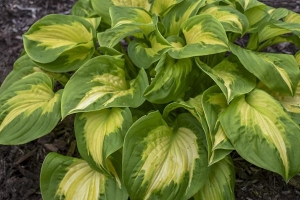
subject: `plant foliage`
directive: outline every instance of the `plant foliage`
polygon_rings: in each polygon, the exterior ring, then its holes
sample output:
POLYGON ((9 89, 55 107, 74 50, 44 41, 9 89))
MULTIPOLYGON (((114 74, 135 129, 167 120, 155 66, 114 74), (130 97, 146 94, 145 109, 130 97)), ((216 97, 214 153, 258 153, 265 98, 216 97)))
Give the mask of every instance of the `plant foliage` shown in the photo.
POLYGON ((50 153, 43 163, 40 182, 43 199, 48 200, 61 199, 100 200, 153 200, 157 199, 170 200, 206 199, 219 200, 234 200, 235 171, 230 154, 233 150, 252 164, 279 174, 287 181, 300 172, 300 129, 299 125, 300 101, 299 69, 300 61, 300 51, 295 55, 267 52, 266 48, 277 43, 288 42, 300 47, 300 15, 285 9, 275 9, 255 0, 111 0, 79 0, 74 6, 70 15, 51 14, 37 21, 23 36, 25 53, 15 62, 13 71, 7 76, 0 89, 0 144, 9 145, 24 144, 48 133, 68 115, 75 115, 74 127, 80 158, 76 158, 50 153))

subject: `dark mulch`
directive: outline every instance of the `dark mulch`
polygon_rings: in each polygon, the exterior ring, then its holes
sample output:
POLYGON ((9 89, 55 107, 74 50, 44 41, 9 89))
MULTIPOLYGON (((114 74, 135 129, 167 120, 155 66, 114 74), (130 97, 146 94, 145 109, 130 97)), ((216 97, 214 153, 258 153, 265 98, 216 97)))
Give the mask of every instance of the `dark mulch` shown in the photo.
MULTIPOLYGON (((56 129, 48 135, 37 140, 24 145, 14 146, 0 146, 0 200, 40 200, 41 198, 39 187, 39 175, 42 163, 47 153, 53 151, 72 156, 75 151, 75 141, 71 121, 72 120, 68 119, 60 123, 56 129)), ((50 13, 69 13, 72 5, 76 0, 0 0, 0 84, 4 78, 11 70, 14 62, 19 56, 22 50, 22 39, 21 35, 38 19, 50 13)), ((233 155, 236 168, 236 199, 241 200, 300 200, 300 176, 296 176, 287 185, 279 175, 256 167, 247 162, 234 153, 233 155)), ((267 50, 270 51, 283 51, 287 53, 291 53, 295 52, 294 46, 284 44, 267 50)))

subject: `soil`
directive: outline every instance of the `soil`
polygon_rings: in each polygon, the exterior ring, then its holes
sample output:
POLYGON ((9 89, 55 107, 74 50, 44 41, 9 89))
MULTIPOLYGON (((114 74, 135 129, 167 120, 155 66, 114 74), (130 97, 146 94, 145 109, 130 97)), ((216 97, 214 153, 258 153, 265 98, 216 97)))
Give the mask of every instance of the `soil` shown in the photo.
MULTIPOLYGON (((71 156, 76 154, 76 144, 72 127, 72 119, 68 118, 62 122, 48 135, 24 145, 12 146, 4 146, 0 145, 0 200, 42 200, 39 188, 39 175, 42 163, 47 153, 52 151, 71 156)), ((22 34, 37 20, 50 13, 61 13, 68 14, 75 0, 0 0, 0 84, 4 80, 5 76, 11 71, 13 64, 22 51, 22 34)), ((237 200, 300 200, 300 175, 295 176, 287 185, 279 175, 256 167, 241 158, 237 153, 233 153, 236 171, 236 180, 235 191, 237 200)), ((279 51, 287 53, 295 53, 295 49, 293 46, 284 44, 268 49, 268 51, 279 51)), ((299 12, 299 6, 294 7, 294 10, 299 12)), ((298 0, 292 2, 299 4, 298 0)), ((287 7, 291 4, 283 4, 287 7)), ((266 1, 271 3, 272 6, 272 1, 266 1)), ((278 2, 273 0, 274 3, 278 2)))

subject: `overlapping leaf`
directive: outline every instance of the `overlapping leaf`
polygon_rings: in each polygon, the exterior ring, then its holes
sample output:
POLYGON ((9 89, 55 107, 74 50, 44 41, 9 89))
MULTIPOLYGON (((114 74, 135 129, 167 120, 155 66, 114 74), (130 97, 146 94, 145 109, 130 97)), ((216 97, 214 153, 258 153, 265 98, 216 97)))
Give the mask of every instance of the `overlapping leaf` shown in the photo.
MULTIPOLYGON (((52 81, 46 74, 39 72, 33 73, 29 73, 29 75, 23 76, 22 71, 17 76, 21 79, 13 83, 1 93, 0 100, 0 144, 23 144, 48 134, 57 124, 60 118, 60 107, 61 91, 54 93, 52 89, 53 85, 52 81)), ((28 70, 24 73, 27 74, 28 70)))
POLYGON ((228 156, 216 163, 211 166, 210 169, 208 181, 206 183, 194 196, 194 200, 209 200, 207 199, 216 200, 230 200, 235 199, 234 191, 235 179, 235 172, 233 163, 232 159, 228 156))
POLYGON ((126 7, 114 6, 109 9, 112 23, 111 21, 111 26, 114 28, 121 25, 128 24, 135 26, 141 29, 142 31, 146 36, 152 32, 156 29, 155 26, 157 23, 157 17, 153 16, 151 16, 151 14, 145 10, 141 8, 135 7, 126 7))
POLYGON ((284 54, 263 53, 259 53, 244 49, 236 45, 231 44, 230 48, 233 54, 235 54, 246 69, 257 77, 269 88, 273 90, 293 95, 298 83, 300 73, 299 68, 293 56, 284 54))
POLYGON ((204 133, 198 121, 189 114, 183 114, 179 115, 171 128, 163 119, 158 112, 153 112, 136 121, 126 134, 123 150, 123 180, 132 200, 149 199, 179 200, 189 198, 199 190, 206 180, 207 176, 207 153, 205 145, 204 133))
POLYGON ((71 12, 72 15, 80 16, 85 17, 91 17, 91 16, 96 14, 93 9, 89 0, 78 0, 73 6, 71 12))
POLYGON ((243 158, 259 167, 278 173, 287 181, 300 171, 300 160, 298 159, 300 150, 299 144, 300 140, 299 127, 283 109, 279 102, 265 92, 257 89, 253 91, 247 96, 244 95, 233 100, 231 104, 220 114, 220 121, 224 129, 227 136, 230 140, 235 149, 243 158))
POLYGON ((23 35, 24 47, 29 57, 41 67, 42 67, 49 71, 58 72, 62 72, 76 70, 84 63, 91 58, 95 50, 93 41, 94 33, 93 25, 83 18, 77 16, 53 14, 45 17, 38 21, 23 35))
POLYGON ((103 32, 98 33, 97 36, 99 43, 101 47, 108 47, 112 48, 113 47, 124 38, 132 35, 136 33, 141 32, 140 28, 131 24, 125 24, 109 29, 107 29, 103 32))
POLYGON ((206 14, 202 14, 190 18, 184 22, 181 26, 182 31, 184 35, 186 41, 186 45, 182 47, 173 48, 168 52, 170 56, 176 59, 180 59, 190 57, 207 55, 219 53, 228 50, 227 45, 228 41, 225 30, 221 24, 216 18, 211 15, 206 14))
POLYGON ((193 66, 193 61, 189 58, 177 60, 177 61, 172 58, 168 56, 164 56, 159 62, 156 67, 156 76, 152 79, 151 83, 147 88, 144 94, 144 96, 149 102, 161 104, 170 102, 184 97, 185 93, 188 89, 195 79, 194 77, 197 73, 196 69, 193 66))
POLYGON ((129 44, 128 49, 128 55, 133 63, 140 68, 144 68, 145 69, 149 68, 152 64, 161 58, 161 56, 171 48, 171 46, 168 41, 164 38, 158 30, 156 30, 149 34, 148 39, 149 40, 140 40, 136 39, 129 44))
POLYGON ((171 0, 167 1, 163 0, 154 0, 154 2, 152 4, 151 9, 151 13, 155 14, 159 16, 164 15, 170 8, 179 3, 185 0, 171 0))
POLYGON ((244 11, 248 10, 255 7, 266 7, 266 5, 256 0, 235 0, 243 7, 244 11))
POLYGON ((142 68, 136 78, 132 80, 126 80, 125 69, 125 64, 124 60, 118 57, 108 56, 99 56, 92 59, 83 65, 70 79, 65 88, 62 99, 62 116, 64 117, 72 113, 94 111, 110 107, 137 107, 142 104, 145 100, 142 95, 145 89, 148 85, 148 80, 145 72, 142 68))
POLYGON ((201 13, 211 14, 212 15, 221 22, 223 26, 226 31, 235 32, 235 33, 244 34, 247 29, 249 25, 247 17, 241 13, 237 10, 229 6, 207 6, 201 13))
POLYGON ((273 38, 280 35, 288 34, 292 33, 298 36, 300 36, 300 24, 295 22, 293 23, 283 22, 277 21, 279 22, 269 22, 264 24, 264 26, 262 26, 258 33, 259 35, 259 42, 273 38))
POLYGON ((127 200, 128 196, 125 188, 120 184, 122 183, 116 181, 116 179, 104 175, 91 168, 85 160, 60 155, 55 153, 50 153, 45 159, 42 168, 41 173, 41 177, 40 181, 42 196, 44 200, 71 200, 75 199, 86 200, 110 200, 114 199, 123 200, 127 200))
POLYGON ((165 16, 162 21, 163 24, 166 28, 166 32, 165 36, 167 36, 178 35, 182 24, 184 22, 190 17, 196 15, 199 9, 200 8, 205 5, 205 1, 203 0, 196 0, 198 1, 192 0, 185 0, 175 5, 169 10, 165 16))
POLYGON ((248 93, 255 88, 256 84, 256 78, 245 69, 241 64, 235 57, 231 56, 231 57, 225 59, 216 66, 212 68, 208 66, 204 63, 197 59, 196 60, 197 65, 207 74, 213 79, 220 88, 226 97, 228 103, 237 96, 248 93))
POLYGON ((255 7, 254 7, 244 12, 244 14, 247 18, 249 23, 249 29, 246 31, 250 33, 257 32, 257 29, 265 23, 269 21, 272 15, 268 14, 267 10, 259 6, 255 7))
POLYGON ((223 129, 219 121, 218 116, 227 106, 226 98, 225 97, 217 86, 213 86, 204 92, 202 97, 202 101, 203 110, 207 123, 208 127, 208 131, 206 133, 206 137, 208 149, 209 165, 211 165, 221 160, 226 156, 234 149, 232 145, 225 134, 223 129))
POLYGON ((76 137, 77 142, 79 151, 82 157, 91 165, 98 169, 104 173, 108 174, 112 173, 110 171, 108 157, 122 147, 125 134, 130 126, 132 121, 130 110, 127 108, 124 109, 120 108, 109 108, 98 111, 83 113, 78 113, 74 124, 76 137))

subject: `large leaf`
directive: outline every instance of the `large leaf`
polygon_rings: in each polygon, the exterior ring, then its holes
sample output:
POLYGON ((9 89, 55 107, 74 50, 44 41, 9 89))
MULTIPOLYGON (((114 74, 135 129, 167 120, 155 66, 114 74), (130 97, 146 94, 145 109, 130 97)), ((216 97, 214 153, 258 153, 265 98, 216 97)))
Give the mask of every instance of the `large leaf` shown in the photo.
POLYGON ((70 71, 78 69, 82 64, 91 58, 95 50, 93 41, 94 31, 93 25, 83 18, 77 16, 53 14, 44 17, 33 25, 31 27, 23 36, 24 43, 24 47, 29 57, 41 67, 42 67, 49 71, 58 72, 70 71))
POLYGON ((76 199, 85 200, 127 200, 128 196, 125 188, 120 184, 122 183, 116 181, 116 179, 104 175, 91 168, 88 163, 83 160, 75 158, 64 156, 54 153, 50 153, 45 159, 42 168, 40 181, 42 196, 44 200, 72 200, 76 199))
POLYGON ((128 47, 128 55, 133 63, 140 68, 144 68, 145 69, 149 68, 152 64, 161 58, 161 56, 171 48, 171 46, 168 41, 164 38, 158 30, 156 30, 149 34, 148 39, 149 40, 140 40, 136 39, 131 42, 130 43, 128 47))
POLYGON ((194 66, 193 60, 190 58, 175 60, 169 56, 164 56, 159 62, 155 68, 156 74, 154 78, 152 79, 151 83, 147 88, 143 96, 149 101, 153 103, 161 104, 170 102, 184 97, 185 93, 188 89, 195 79, 197 72, 194 66))
POLYGON ((144 70, 142 69, 136 78, 132 80, 126 80, 125 69, 125 64, 124 60, 117 57, 109 56, 99 56, 92 59, 83 65, 70 79, 65 88, 62 99, 62 116, 64 117, 70 114, 78 112, 84 112, 100 110, 104 108, 113 107, 139 107, 145 100, 142 95, 148 84, 147 76, 144 70))
POLYGON ((246 69, 257 77, 268 87, 273 90, 293 95, 298 83, 299 78, 300 74, 299 68, 296 62, 294 57, 291 55, 282 54, 266 53, 259 53, 244 49, 236 45, 231 44, 230 48, 233 54, 235 54, 246 69))
POLYGON ((0 144, 12 145, 13 144, 23 144, 48 134, 57 124, 60 118, 60 107, 61 91, 54 93, 52 89, 53 83, 49 77, 43 73, 36 72, 28 75, 15 82, 9 87, 1 93, 0 100, 0 144))
POLYGON ((238 60, 233 56, 229 56, 231 57, 226 58, 216 66, 212 68, 208 66, 197 58, 196 61, 197 65, 208 75, 213 79, 220 88, 226 97, 228 103, 237 96, 248 93, 255 88, 256 84, 256 78, 244 68, 238 60))
POLYGON ((189 57, 208 55, 223 52, 228 50, 227 44, 228 42, 227 38, 226 33, 222 25, 216 18, 211 15, 207 14, 202 14, 190 18, 184 22, 181 26, 182 31, 184 35, 186 41, 186 45, 182 47, 176 47, 172 48, 169 52, 170 56, 176 59, 188 58, 189 57))
POLYGON ((98 168, 104 173, 110 174, 110 171, 108 157, 122 147, 125 134, 130 126, 131 126, 132 120, 131 114, 128 108, 123 109, 119 108, 109 108, 98 111, 83 113, 77 113, 74 125, 75 127, 76 140, 78 145, 78 149, 81 155, 88 163, 96 168, 98 168))
POLYGON ((202 101, 201 101, 208 127, 208 131, 206 133, 206 137, 208 149, 208 153, 209 165, 211 165, 221 160, 226 156, 234 149, 232 145, 225 134, 223 129, 219 121, 218 117, 221 112, 227 107, 227 102, 225 97, 217 86, 213 86, 205 91, 202 96, 202 101))
POLYGON ((205 2, 204 0, 200 0, 194 1, 196 0, 185 0, 175 5, 168 11, 166 15, 163 19, 162 22, 163 24, 166 28, 166 32, 165 36, 167 36, 178 35, 182 24, 184 22, 190 17, 196 15, 200 7, 204 6, 205 2))
POLYGON ((225 157, 225 158, 211 166, 210 169, 208 181, 206 183, 194 196, 194 200, 231 200, 235 199, 234 191, 235 179, 235 172, 233 162, 230 156, 225 157))
POLYGON ((155 26, 157 22, 157 17, 155 16, 151 16, 151 14, 143 9, 142 8, 134 7, 126 7, 114 6, 110 8, 110 14, 112 22, 112 27, 114 28, 121 25, 128 24, 133 25, 141 29, 146 36, 150 33, 154 31, 156 29, 155 26))
POLYGON ((226 31, 235 32, 235 33, 244 34, 247 29, 248 29, 249 23, 247 17, 243 14, 241 13, 237 10, 229 6, 207 6, 203 11, 202 9, 201 13, 211 14, 221 22, 223 26, 226 31))
POLYGON ((300 147, 300 128, 283 109, 279 102, 263 91, 257 89, 246 96, 244 95, 233 100, 227 109, 220 114, 220 121, 224 129, 227 136, 238 153, 248 161, 255 165, 280 174, 287 181, 293 176, 300 172, 300 161, 299 157, 300 147))
POLYGON ((208 171, 207 162, 207 153, 205 145, 204 133, 198 121, 189 114, 182 114, 178 116, 171 127, 163 120, 159 112, 153 112, 136 121, 126 134, 123 150, 123 180, 132 200, 151 199, 178 200, 187 199, 197 192, 206 181, 208 171))

